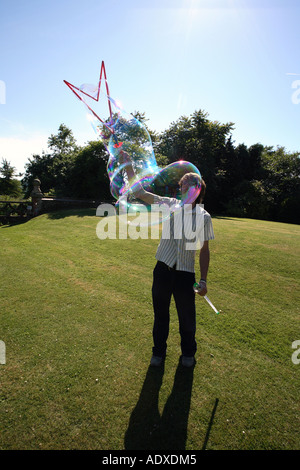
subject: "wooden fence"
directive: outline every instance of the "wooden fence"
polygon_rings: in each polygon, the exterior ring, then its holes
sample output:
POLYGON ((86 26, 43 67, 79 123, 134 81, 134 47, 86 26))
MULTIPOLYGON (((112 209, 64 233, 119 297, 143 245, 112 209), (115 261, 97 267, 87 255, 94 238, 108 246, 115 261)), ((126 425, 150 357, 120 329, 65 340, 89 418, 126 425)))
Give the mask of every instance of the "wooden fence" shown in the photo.
POLYGON ((30 201, 6 200, 0 200, 0 222, 5 223, 15 220, 25 219, 29 219, 32 215, 32 204, 30 201))
MULTIPOLYGON (((0 223, 11 223, 15 221, 18 222, 24 220, 29 219, 38 215, 44 213, 67 209, 82 208, 97 208, 102 203, 107 201, 102 201, 66 198, 60 198, 44 197, 44 196, 40 189, 41 180, 35 179, 33 190, 31 193, 31 198, 28 200, 0 200, 0 223)), ((109 203, 113 203, 115 202, 109 201, 109 203)))

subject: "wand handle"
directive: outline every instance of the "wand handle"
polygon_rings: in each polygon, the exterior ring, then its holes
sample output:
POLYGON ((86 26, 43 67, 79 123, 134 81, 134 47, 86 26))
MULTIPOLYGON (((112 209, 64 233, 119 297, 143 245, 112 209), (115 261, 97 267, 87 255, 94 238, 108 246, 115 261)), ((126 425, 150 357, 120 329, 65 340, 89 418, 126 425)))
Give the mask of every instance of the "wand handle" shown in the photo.
MULTIPOLYGON (((205 294, 204 298, 208 303, 213 310, 214 310, 216 314, 219 314, 219 312, 214 306, 207 296, 205 294)), ((193 287, 194 288, 194 292, 197 293, 199 292, 199 284, 197 283, 195 283, 193 287)))

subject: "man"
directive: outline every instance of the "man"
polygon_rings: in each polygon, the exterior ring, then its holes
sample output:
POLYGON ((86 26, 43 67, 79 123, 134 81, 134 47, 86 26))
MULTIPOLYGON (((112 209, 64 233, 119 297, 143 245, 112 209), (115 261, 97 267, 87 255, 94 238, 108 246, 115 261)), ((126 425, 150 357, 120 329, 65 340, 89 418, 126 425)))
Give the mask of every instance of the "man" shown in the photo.
MULTIPOLYGON (((144 190, 141 185, 135 186, 135 196, 148 204, 166 204, 174 211, 170 219, 169 236, 165 237, 163 226, 162 236, 156 254, 157 263, 153 272, 153 279, 152 294, 154 313, 153 338, 154 343, 152 356, 150 364, 154 366, 160 366, 166 355, 170 316, 169 311, 172 294, 174 296, 179 322, 179 330, 181 338, 182 366, 191 367, 195 364, 195 354, 198 346, 195 339, 196 325, 195 295, 193 287, 195 280, 195 262, 196 240, 200 240, 201 244, 199 259, 201 278, 199 295, 204 296, 207 292, 207 286, 206 282, 210 259, 209 240, 214 238, 213 228, 210 215, 199 204, 203 201, 206 185, 197 173, 187 173, 181 179, 179 184, 182 197, 180 201, 175 198, 160 197, 144 190), (178 211, 178 207, 191 210, 185 211, 188 217, 178 211), (191 240, 186 231, 195 237, 192 247, 190 247, 191 240), (179 224, 182 233, 178 235, 178 228, 179 224), (190 224, 189 231, 186 225, 190 224), (189 207, 185 206, 189 202, 189 207), (176 225, 176 221, 181 223, 176 225)), ((129 182, 136 178, 128 153, 121 151, 121 159, 125 166, 129 182)))

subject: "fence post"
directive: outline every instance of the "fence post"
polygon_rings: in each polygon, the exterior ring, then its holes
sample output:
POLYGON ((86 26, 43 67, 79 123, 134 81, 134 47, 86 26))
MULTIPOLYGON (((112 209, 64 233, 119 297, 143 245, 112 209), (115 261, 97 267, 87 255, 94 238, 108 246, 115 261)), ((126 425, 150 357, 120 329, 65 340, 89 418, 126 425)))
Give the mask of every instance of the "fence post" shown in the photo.
POLYGON ((37 216, 41 211, 42 205, 43 192, 42 194, 40 187, 41 183, 39 179, 35 178, 33 182, 34 187, 31 193, 32 203, 32 212, 33 216, 37 216))

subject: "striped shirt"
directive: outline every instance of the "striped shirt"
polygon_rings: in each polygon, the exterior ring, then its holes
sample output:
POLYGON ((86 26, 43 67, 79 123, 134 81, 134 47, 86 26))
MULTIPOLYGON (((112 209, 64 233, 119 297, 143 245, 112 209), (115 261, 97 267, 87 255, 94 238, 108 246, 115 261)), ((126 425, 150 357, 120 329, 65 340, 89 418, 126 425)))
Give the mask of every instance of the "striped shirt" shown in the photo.
POLYGON ((162 236, 155 256, 157 260, 162 262, 171 267, 176 266, 176 270, 191 272, 195 273, 195 254, 198 247, 201 248, 204 242, 215 238, 210 214, 201 206, 197 204, 193 209, 190 204, 180 206, 180 201, 174 198, 155 196, 154 204, 158 207, 166 206, 170 208, 171 216, 166 218, 163 222, 162 236))

